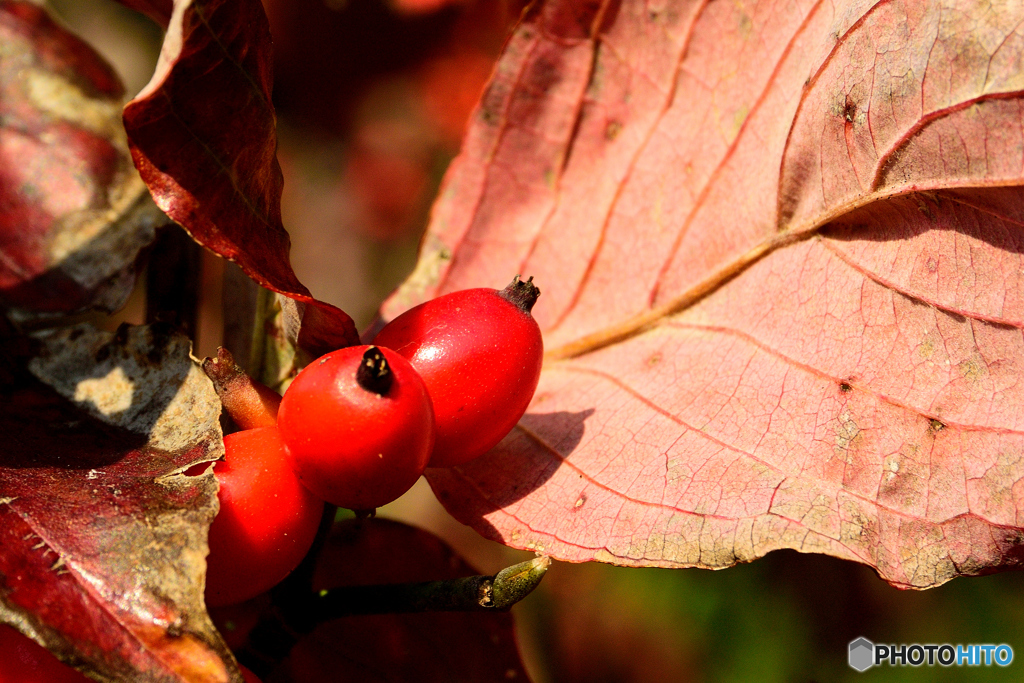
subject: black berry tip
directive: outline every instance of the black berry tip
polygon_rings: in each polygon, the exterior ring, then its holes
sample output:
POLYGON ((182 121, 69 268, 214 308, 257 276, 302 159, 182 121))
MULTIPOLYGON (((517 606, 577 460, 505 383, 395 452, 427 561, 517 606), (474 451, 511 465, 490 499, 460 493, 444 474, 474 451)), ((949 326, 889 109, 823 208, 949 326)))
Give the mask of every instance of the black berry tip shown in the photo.
POLYGON ((363 389, 374 392, 382 396, 388 393, 393 381, 394 376, 385 357, 379 348, 372 345, 363 355, 356 374, 356 381, 363 389))
POLYGON ((537 286, 533 284, 533 276, 529 277, 527 281, 521 281, 519 275, 516 275, 513 280, 505 289, 497 293, 515 305, 525 313, 530 313, 541 292, 537 286))

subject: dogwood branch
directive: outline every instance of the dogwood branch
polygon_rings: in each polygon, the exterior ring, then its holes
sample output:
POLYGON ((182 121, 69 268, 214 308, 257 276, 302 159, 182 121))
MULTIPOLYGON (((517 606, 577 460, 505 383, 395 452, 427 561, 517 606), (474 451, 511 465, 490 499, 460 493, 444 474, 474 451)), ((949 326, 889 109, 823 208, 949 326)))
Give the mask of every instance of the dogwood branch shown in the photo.
POLYGON ((350 586, 336 588, 320 592, 315 609, 320 621, 349 615, 443 611, 481 612, 507 609, 534 590, 552 562, 549 557, 538 557, 506 568, 494 576, 474 576, 448 580, 406 584, 350 586))

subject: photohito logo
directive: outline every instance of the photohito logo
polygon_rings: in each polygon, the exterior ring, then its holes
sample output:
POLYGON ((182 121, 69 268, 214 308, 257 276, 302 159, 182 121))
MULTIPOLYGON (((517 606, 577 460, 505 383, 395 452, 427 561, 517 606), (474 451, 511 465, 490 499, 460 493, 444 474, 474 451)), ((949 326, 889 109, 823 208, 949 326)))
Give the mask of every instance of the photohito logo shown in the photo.
POLYGON ((919 666, 923 664, 930 666, 937 664, 944 666, 990 666, 994 664, 1000 666, 1008 666, 1013 660, 1013 650, 1008 644, 972 644, 968 645, 932 644, 889 645, 875 644, 861 636, 849 644, 848 663, 853 669, 862 672, 873 666, 879 666, 884 663, 893 666, 919 666))

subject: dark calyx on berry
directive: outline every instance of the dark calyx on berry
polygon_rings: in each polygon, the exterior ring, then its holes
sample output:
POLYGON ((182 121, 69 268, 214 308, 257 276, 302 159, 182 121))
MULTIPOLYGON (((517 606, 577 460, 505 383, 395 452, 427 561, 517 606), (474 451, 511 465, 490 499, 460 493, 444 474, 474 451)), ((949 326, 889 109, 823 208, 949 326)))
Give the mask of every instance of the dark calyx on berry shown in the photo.
POLYGON ((393 381, 394 376, 385 357, 376 346, 371 346, 363 355, 356 374, 356 381, 363 389, 374 392, 382 396, 388 393, 393 381))
POLYGON ((533 284, 533 276, 529 277, 527 281, 521 281, 517 274, 511 283, 503 290, 497 293, 516 306, 525 313, 530 313, 541 292, 537 286, 533 284))

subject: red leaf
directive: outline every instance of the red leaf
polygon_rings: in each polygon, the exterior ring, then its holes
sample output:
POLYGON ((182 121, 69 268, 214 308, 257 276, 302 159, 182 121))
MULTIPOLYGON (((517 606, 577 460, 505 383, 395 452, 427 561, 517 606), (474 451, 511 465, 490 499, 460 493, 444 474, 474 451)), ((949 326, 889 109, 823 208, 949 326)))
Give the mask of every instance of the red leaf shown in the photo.
POLYGON ((139 250, 152 241, 159 214, 146 196, 145 187, 132 167, 120 121, 124 90, 114 72, 90 47, 57 25, 34 3, 4 0, 0 4, 0 121, 0 304, 23 316, 73 312, 92 307, 112 311, 120 307, 134 285, 134 263, 139 250))
POLYGON ((90 683, 91 680, 57 660, 49 651, 7 625, 0 624, 0 671, 3 683, 38 683, 42 681, 49 683, 90 683))
POLYGON ((260 285, 295 299, 305 314, 298 342, 314 355, 359 342, 352 320, 339 309, 316 300, 297 279, 288 261, 290 241, 281 221, 280 202, 283 178, 276 157, 275 115, 271 99, 271 40, 267 19, 259 0, 179 0, 175 5, 158 66, 150 83, 123 111, 133 160, 158 206, 203 245, 237 264, 260 285))
POLYGON ((921 1, 795 4, 591 2, 551 1, 533 9, 509 43, 439 198, 417 271, 384 309, 387 316, 435 294, 473 286, 499 286, 513 274, 534 275, 544 293, 534 311, 545 333, 548 362, 531 408, 518 429, 488 455, 464 467, 427 473, 434 489, 451 512, 489 537, 573 561, 594 559, 632 566, 725 567, 786 547, 868 563, 895 586, 921 588, 1021 564, 1024 454, 1024 344, 1022 75, 1024 10, 1015 5, 995 14, 969 0, 943 5, 921 1))
POLYGON ((35 378, 22 371, 24 358, 14 358, 0 388, 0 432, 5 436, 0 461, 0 620, 14 626, 65 661, 104 680, 203 681, 242 681, 234 662, 206 614, 202 599, 206 534, 216 509, 216 481, 211 473, 190 478, 183 472, 198 462, 214 460, 221 452, 218 400, 203 372, 189 357, 189 340, 154 327, 124 329, 115 336, 81 327, 50 333, 28 365, 35 378))
MULTIPOLYGON (((284 679, 297 683, 323 683, 340 680, 487 683, 494 681, 530 681, 519 658, 511 613, 462 613, 452 612, 344 617, 319 625, 315 631, 297 644, 274 680, 284 679)), ((318 563, 313 587, 317 590, 343 586, 432 581, 480 574, 439 539, 428 532, 397 522, 380 519, 342 522, 334 527, 318 563)))

